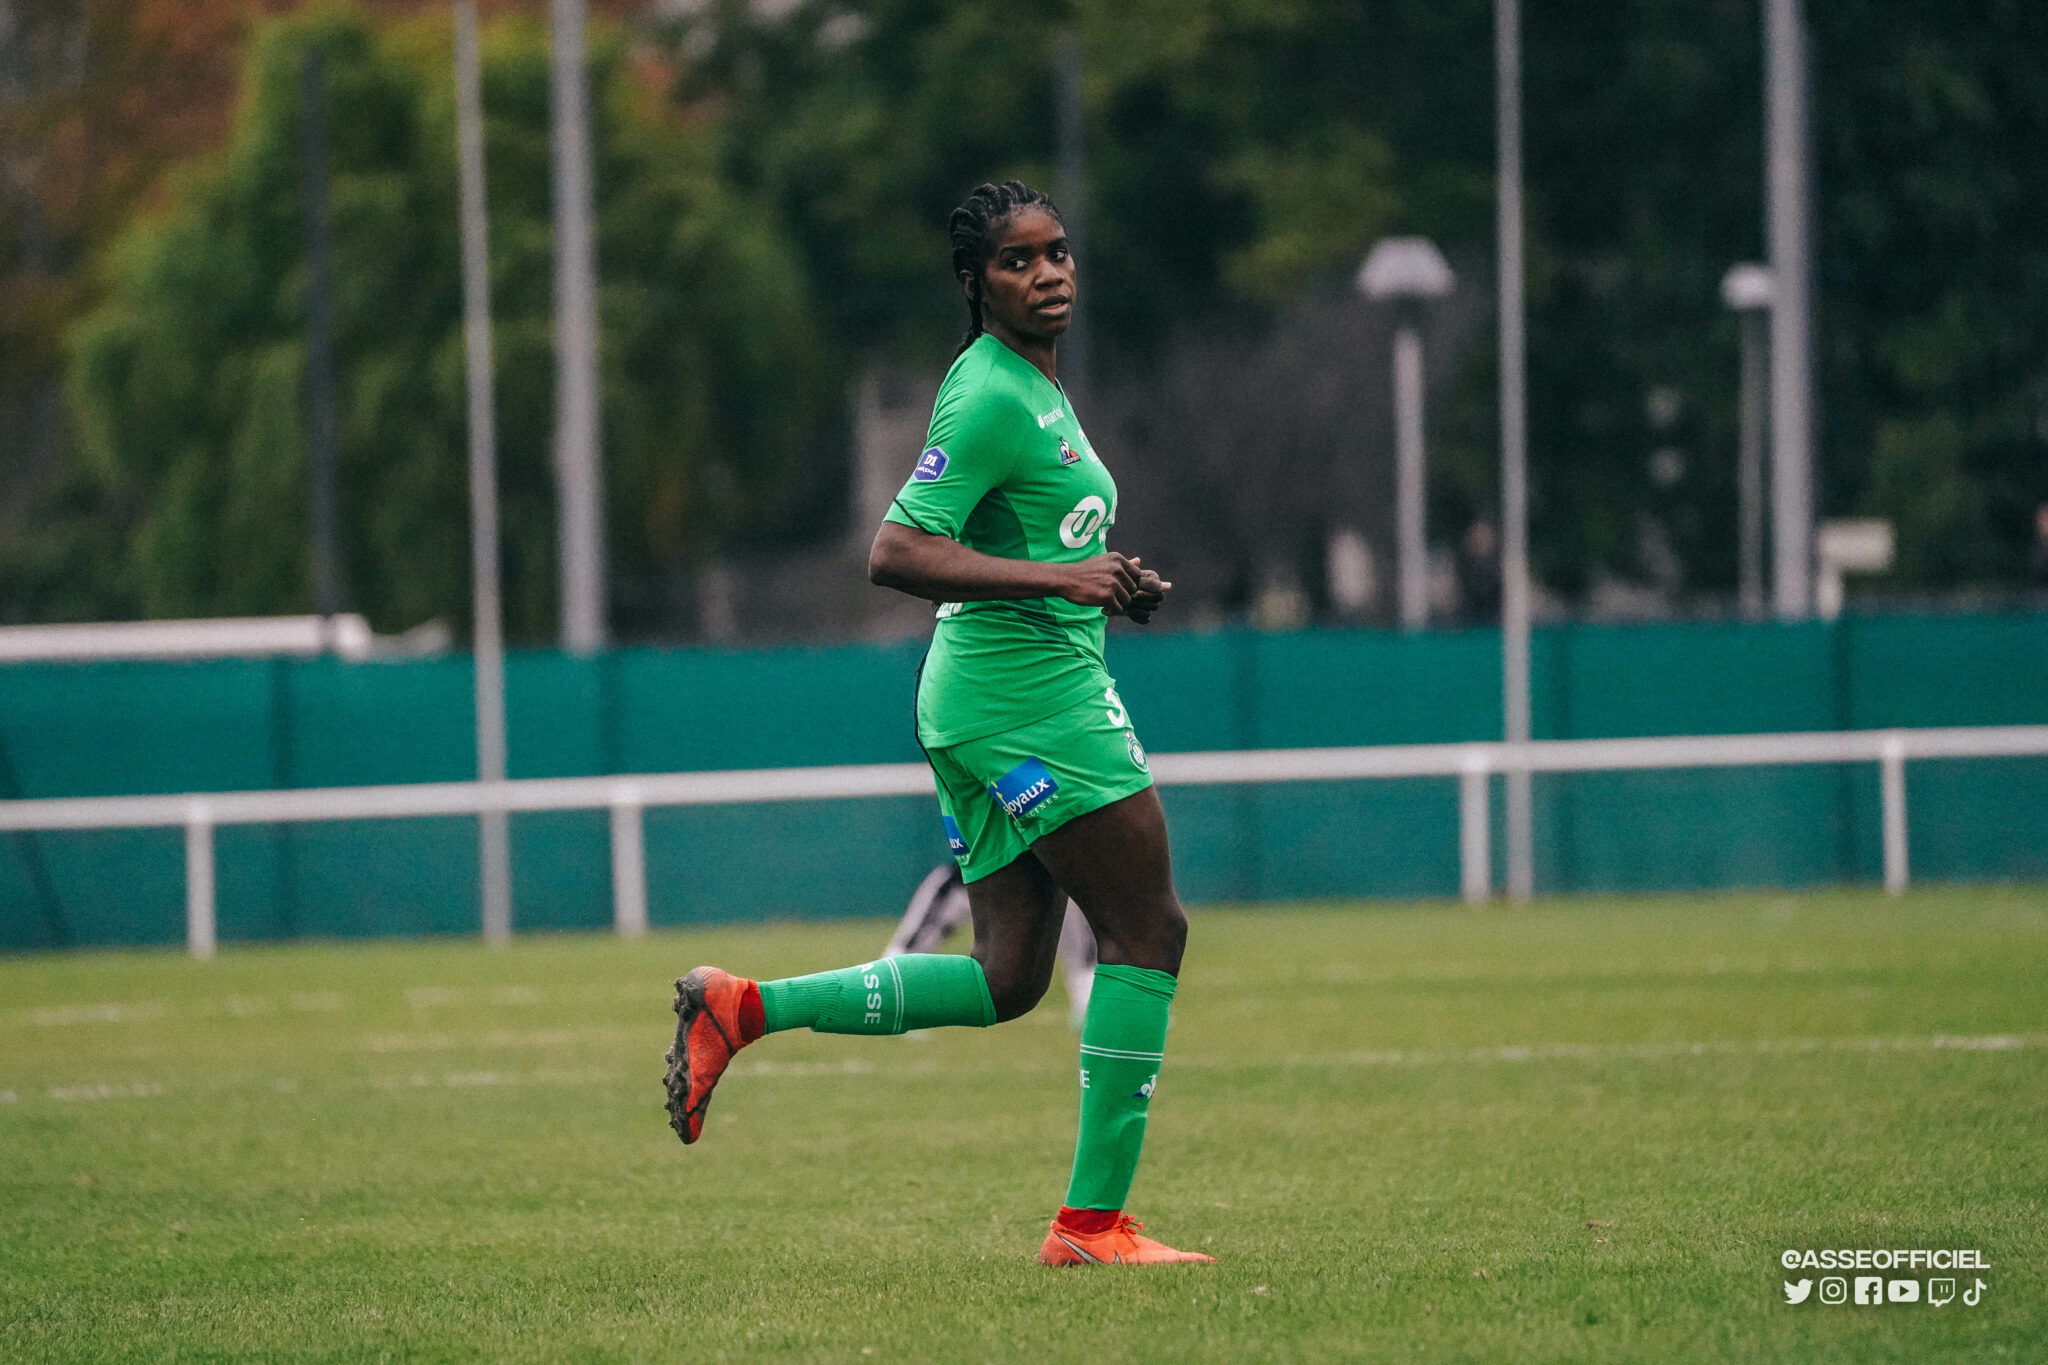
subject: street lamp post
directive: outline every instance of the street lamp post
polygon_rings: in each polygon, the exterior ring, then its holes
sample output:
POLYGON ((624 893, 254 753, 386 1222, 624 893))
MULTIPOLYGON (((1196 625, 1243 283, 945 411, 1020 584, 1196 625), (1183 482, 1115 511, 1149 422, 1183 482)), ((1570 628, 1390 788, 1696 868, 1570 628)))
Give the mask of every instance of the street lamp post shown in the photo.
MULTIPOLYGON (((507 777, 507 759, 493 395, 494 385, 480 67, 475 0, 456 0, 455 64, 456 68, 460 228, 469 437, 469 463, 474 615, 474 698, 478 781, 499 783, 507 777)), ((482 932, 488 942, 505 942, 512 933, 512 893, 508 815, 501 810, 479 814, 479 858, 482 932)))
POLYGON ((1739 448, 1737 474, 1738 496, 1739 598, 1741 613, 1752 620, 1764 612, 1763 541, 1764 454, 1769 401, 1768 350, 1769 311, 1773 302, 1774 280, 1768 268, 1751 262, 1732 266, 1721 281, 1722 299, 1740 318, 1739 448))
POLYGON ((592 149, 587 75, 585 0, 551 0, 552 166, 554 171, 556 400, 555 440, 562 644, 570 653, 589 654, 603 647, 606 639, 606 585, 602 462, 600 446, 600 395, 592 149))
POLYGON ((1419 630, 1426 624, 1428 611, 1422 348, 1418 323, 1423 302, 1449 294, 1454 286, 1454 276, 1437 247, 1425 237, 1395 237, 1377 242, 1359 269, 1356 282, 1363 296, 1375 302, 1392 302, 1397 309, 1393 348, 1396 449, 1396 554, 1399 615, 1403 630, 1419 630))
POLYGON ((1814 468, 1817 423, 1812 361, 1812 238, 1810 144, 1806 40, 1801 0, 1765 0, 1766 225, 1774 288, 1770 316, 1770 421, 1773 564, 1772 593, 1777 616, 1802 619, 1812 613, 1814 468))
MULTIPOLYGON (((1498 296, 1501 450, 1501 589, 1503 731, 1508 744, 1528 743, 1532 734, 1530 687, 1530 600, 1527 546, 1527 414, 1519 0, 1495 0, 1498 296)), ((1507 892, 1512 901, 1527 901, 1535 891, 1533 775, 1525 768, 1504 773, 1507 892)))

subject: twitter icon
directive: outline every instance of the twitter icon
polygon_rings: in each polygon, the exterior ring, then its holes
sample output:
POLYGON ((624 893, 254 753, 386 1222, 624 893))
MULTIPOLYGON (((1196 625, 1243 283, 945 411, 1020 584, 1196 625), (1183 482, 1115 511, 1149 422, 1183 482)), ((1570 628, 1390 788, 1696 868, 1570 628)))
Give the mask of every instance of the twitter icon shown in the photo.
POLYGON ((1783 1283, 1787 1303, 1794 1305, 1799 1304, 1807 1300, 1811 1292, 1812 1286, 1812 1279, 1803 1279, 1796 1283, 1788 1282, 1783 1283))

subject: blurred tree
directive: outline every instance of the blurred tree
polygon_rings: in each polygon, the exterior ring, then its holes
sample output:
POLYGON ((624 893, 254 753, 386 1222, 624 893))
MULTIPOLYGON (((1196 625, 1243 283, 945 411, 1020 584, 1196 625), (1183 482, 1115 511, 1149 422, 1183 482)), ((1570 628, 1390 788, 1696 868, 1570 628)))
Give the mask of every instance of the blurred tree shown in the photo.
MULTIPOLYGON (((383 629, 468 614, 467 515, 451 71, 445 18, 381 25, 345 5, 262 26, 245 65, 242 102, 226 147, 178 176, 161 210, 138 221, 107 257, 104 302, 73 333, 71 376, 84 456, 110 508, 133 508, 126 585, 151 616, 307 610, 310 589, 303 420, 304 294, 297 139, 299 55, 313 42, 326 52, 344 548, 358 605, 383 629)), ((616 629, 629 636, 665 628, 697 558, 763 529, 818 524, 837 491, 820 483, 816 453, 835 444, 837 382, 810 323, 802 280, 765 215, 721 186, 702 139, 635 76, 616 32, 593 33, 605 435, 616 629)), ((553 626, 552 353, 546 30, 516 16, 487 27, 484 57, 507 626, 514 638, 544 639, 553 626)))
MULTIPOLYGON (((1081 0, 1027 22, 992 0, 803 0, 790 6, 711 0, 673 22, 685 103, 716 111, 733 177, 782 206, 838 343, 941 364, 960 309, 945 277, 944 214, 975 180, 1012 173, 1052 183, 1052 49, 1062 23, 1082 40, 1094 185, 1084 260, 1092 315, 1108 345, 1105 381, 1151 384, 1181 356, 1218 375, 1259 369, 1263 329, 1321 315, 1280 305, 1336 294, 1365 244, 1385 230, 1423 231, 1445 245, 1476 295, 1491 293, 1492 8, 1488 0, 1081 0)), ((1733 592, 1735 328, 1716 291, 1727 265, 1762 255, 1760 26, 1755 0, 1631 0, 1615 7, 1528 7, 1525 34, 1534 565, 1541 580, 1579 598, 1612 581, 1649 582, 1668 592, 1733 592)), ((1824 516, 1873 510, 1901 523, 1901 576, 1929 584, 2018 580, 2032 508, 2048 494, 2048 297, 2041 204, 2048 199, 2048 10, 2013 0, 1812 6, 1819 192, 1824 516)), ((1451 533, 1490 512, 1497 455, 1491 337, 1477 327, 1432 436, 1433 517, 1451 533)), ((1270 452, 1244 447, 1211 477, 1244 484, 1270 452)), ((1274 524, 1253 538, 1299 538, 1303 526, 1274 524)))
POLYGON ((146 197, 167 164, 212 144, 225 126, 234 88, 233 51, 248 17, 247 6, 208 0, 0 0, 0 489, 0 619, 64 619, 133 614, 138 604, 122 585, 118 529, 98 516, 97 488, 68 458, 71 428, 62 383, 64 331, 93 301, 88 263, 146 197))
POLYGON ((1821 188, 1820 247, 1825 445, 1823 508, 1889 516, 1900 530, 1895 579, 1924 588, 2021 582, 2039 508, 2048 498, 2048 155, 2048 8, 2021 0, 1851 1, 1814 8, 1821 188))
MULTIPOLYGON (((1385 106, 1404 103, 1422 162, 1491 123, 1488 114, 1432 123, 1447 91, 1438 83, 1395 95, 1381 79, 1441 55, 1446 79, 1486 72, 1486 17, 1469 5, 1447 25, 1442 6, 1399 0, 1381 13, 1356 4, 1297 5, 1274 0, 1075 0, 1064 21, 1083 47, 1092 188, 1086 256, 1092 314, 1130 364, 1140 365, 1180 329, 1204 326, 1235 308, 1266 317, 1320 275, 1347 275, 1374 237, 1412 216, 1402 197, 1385 106), (1403 50, 1383 41, 1390 24, 1408 20, 1420 43, 1403 50)), ((670 22, 685 105, 716 111, 734 178, 774 198, 802 244, 817 294, 841 340, 926 356, 965 319, 947 272, 946 215, 979 180, 1018 174, 1060 195, 1054 174, 1053 59, 1063 20, 985 0, 940 4, 876 0, 804 0, 793 7, 713 0, 670 22)), ((1487 179, 1469 168, 1487 152, 1483 138, 1455 163, 1416 169, 1414 204, 1469 231, 1485 226, 1487 179)))
MULTIPOLYGON (((841 376, 879 351, 926 370, 943 365, 964 315, 946 271, 945 214, 978 179, 1015 174, 1054 184, 1053 54, 1062 30, 1081 41, 1093 187, 1083 256, 1103 394, 1133 457, 1173 484, 1184 553, 1220 555, 1218 601, 1239 606, 1265 548, 1308 562, 1341 464, 1381 442, 1373 331, 1345 313, 1349 271, 1372 238, 1393 230, 1432 235, 1459 267, 1463 319, 1432 358, 1432 524, 1446 541, 1491 512, 1497 456, 1492 339, 1491 0, 1078 0, 1029 16, 986 0, 605 0, 597 10, 644 25, 634 46, 600 25, 605 372, 618 625, 631 634, 675 621, 695 555, 821 530, 841 501, 841 376), (1236 380, 1259 394, 1227 423, 1161 405, 1217 396, 1236 380)), ((357 33, 356 83, 385 91, 356 132, 337 131, 335 206, 341 277, 351 568, 385 626, 461 606, 461 431, 443 5, 401 0, 287 24, 245 68, 235 143, 180 179, 93 280, 78 269, 147 194, 166 158, 209 144, 224 124, 242 32, 275 0, 0 0, 0 481, 0 615, 75 616, 189 609, 233 595, 218 563, 229 524, 261 527, 279 546, 251 560, 250 598, 303 606, 300 475, 263 461, 297 457, 299 291, 290 45, 325 22, 357 33), (53 396, 58 335, 109 290, 72 350, 74 417, 53 396), (57 459, 81 419, 89 458, 57 459)), ((1885 514, 1901 530, 1898 584, 2017 584, 2035 509, 2048 492, 2048 110, 2048 9, 2016 0, 1811 6, 1818 192, 1822 514, 1885 514)), ((1625 0, 1621 5, 1525 7, 1534 549, 1540 579, 1584 602, 1616 583, 1711 595, 1733 591, 1735 327, 1715 288, 1726 265, 1762 255, 1760 41, 1755 0, 1625 0)), ((522 633, 545 636, 551 576, 545 53, 533 6, 495 0, 491 100, 508 546, 522 633)))

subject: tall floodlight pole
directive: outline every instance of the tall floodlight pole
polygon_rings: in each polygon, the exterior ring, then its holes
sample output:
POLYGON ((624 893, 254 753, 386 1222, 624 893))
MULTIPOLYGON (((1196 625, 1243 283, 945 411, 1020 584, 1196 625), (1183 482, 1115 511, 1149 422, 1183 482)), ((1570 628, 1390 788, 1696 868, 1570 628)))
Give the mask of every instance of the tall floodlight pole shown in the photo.
POLYGON ((1770 437, 1772 456, 1773 603, 1778 616, 1791 620, 1809 615, 1812 607, 1814 450, 1816 430, 1811 335, 1811 186, 1805 33, 1800 0, 1765 0, 1766 146, 1767 240, 1775 288, 1770 320, 1770 437))
MULTIPOLYGON (((1070 32, 1061 37, 1057 55, 1057 140, 1059 204, 1069 242, 1077 252, 1084 246, 1088 207, 1082 48, 1078 36, 1070 32)), ((1087 300, 1085 294, 1077 298, 1068 330, 1059 341, 1059 371, 1062 384, 1070 390, 1085 391, 1090 379, 1090 349, 1087 322, 1087 300)))
MULTIPOLYGON (((1502 551, 1501 556, 1503 713, 1505 738, 1510 744, 1525 743, 1531 738, 1529 643, 1530 612, 1527 558, 1526 407, 1518 0, 1496 0, 1497 124, 1497 183, 1502 551)), ((1511 769, 1505 775, 1507 888, 1512 900, 1527 900, 1534 891, 1533 791, 1530 773, 1511 769)))
POLYGON ((1392 345, 1396 444, 1396 555, 1399 616, 1403 630, 1419 630, 1427 624, 1428 604, 1424 438, 1424 395, 1420 314, 1423 302, 1449 294, 1455 278, 1435 245, 1424 237, 1384 238, 1373 246, 1357 275, 1357 287, 1370 300, 1395 304, 1396 322, 1392 345))
POLYGON ((1738 599, 1743 616, 1754 620, 1765 610, 1762 545, 1764 480, 1763 466, 1768 414, 1768 332, 1773 283, 1770 271, 1761 265, 1745 263, 1731 267, 1722 280, 1721 290, 1724 303, 1739 315, 1740 337, 1739 438, 1737 473, 1738 507, 1738 599))
POLYGON ((590 653, 602 647, 606 636, 604 563, 591 146, 583 0, 551 0, 552 158, 554 172, 556 396, 555 464, 557 474, 562 644, 573 653, 590 653))
MULTIPOLYGON (((469 482, 472 528, 475 705, 478 781, 503 782, 507 768, 493 401, 493 368, 479 54, 474 0, 456 0, 456 63, 461 237, 469 440, 469 482)), ((482 932, 489 942, 505 942, 511 935, 511 880, 508 814, 497 810, 479 816, 479 854, 482 932)))
POLYGON ((316 613, 331 620, 345 609, 347 595, 340 546, 337 478, 331 271, 329 239, 326 151, 324 53, 316 46, 304 53, 300 68, 301 160, 304 247, 307 273, 307 432, 312 513, 314 602, 316 613))

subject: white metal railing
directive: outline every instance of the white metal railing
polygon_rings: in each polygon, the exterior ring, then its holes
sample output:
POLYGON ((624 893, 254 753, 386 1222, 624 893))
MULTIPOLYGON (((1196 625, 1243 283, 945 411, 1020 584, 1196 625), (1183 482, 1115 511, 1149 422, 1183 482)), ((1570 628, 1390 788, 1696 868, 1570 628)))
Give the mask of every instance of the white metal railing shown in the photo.
MULTIPOLYGON (((215 944, 214 830, 220 825, 608 809, 610 816, 615 928, 636 937, 648 927, 643 821, 646 808, 924 795, 933 792, 931 773, 924 764, 902 763, 664 774, 164 795, 0 801, 0 832, 183 826, 186 844, 188 945, 194 956, 211 957, 215 944)), ((1885 886, 1896 895, 1909 884, 1905 765, 1908 760, 2048 756, 2048 725, 1671 737, 1278 749, 1153 754, 1150 768, 1161 786, 1436 777, 1459 778, 1461 892, 1467 902, 1484 902, 1492 890, 1488 781, 1493 774, 1579 772, 1875 762, 1879 765, 1885 886)))

